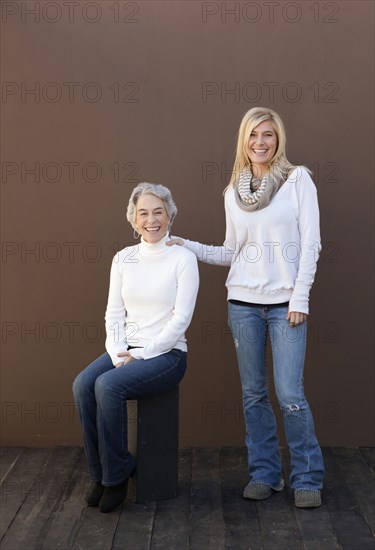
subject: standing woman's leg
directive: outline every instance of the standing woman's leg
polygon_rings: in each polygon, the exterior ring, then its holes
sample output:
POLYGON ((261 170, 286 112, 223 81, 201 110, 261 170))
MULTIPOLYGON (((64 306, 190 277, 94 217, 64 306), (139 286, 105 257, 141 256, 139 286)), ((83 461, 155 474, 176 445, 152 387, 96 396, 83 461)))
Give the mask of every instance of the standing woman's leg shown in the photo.
MULTIPOLYGON (((276 431, 276 422, 269 398, 266 365, 266 359, 267 323, 263 312, 264 308, 233 304, 229 302, 229 323, 234 339, 242 387, 244 416, 246 427, 246 443, 248 450, 249 471, 251 478, 251 483, 259 483, 266 484, 274 490, 281 490, 284 486, 282 478, 281 462, 278 447, 278 439, 276 431)), ((265 498, 265 496, 256 497, 250 496, 248 498, 265 498)), ((267 497, 273 492, 268 491, 267 497)))
POLYGON ((104 353, 86 368, 78 374, 73 384, 73 393, 80 421, 83 429, 84 441, 84 447, 88 461, 91 479, 95 482, 101 482, 102 478, 102 468, 99 456, 97 424, 97 405, 95 395, 95 382, 99 376, 108 371, 115 370, 108 353, 104 353))
POLYGON ((312 414, 304 393, 304 366, 306 343, 307 321, 292 328, 286 318, 288 311, 288 307, 269 307, 268 314, 273 355, 274 374, 276 393, 282 411, 286 436, 291 456, 291 469, 290 484, 293 490, 304 490, 321 491, 323 482, 324 468, 321 450, 316 439, 312 414))

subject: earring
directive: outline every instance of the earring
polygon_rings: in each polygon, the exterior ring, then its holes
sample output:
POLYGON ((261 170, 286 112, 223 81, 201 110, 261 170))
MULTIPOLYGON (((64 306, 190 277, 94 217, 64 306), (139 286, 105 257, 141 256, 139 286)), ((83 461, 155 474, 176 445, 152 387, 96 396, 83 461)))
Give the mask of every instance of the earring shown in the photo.
POLYGON ((134 228, 133 233, 133 235, 134 239, 138 239, 140 235, 134 228))

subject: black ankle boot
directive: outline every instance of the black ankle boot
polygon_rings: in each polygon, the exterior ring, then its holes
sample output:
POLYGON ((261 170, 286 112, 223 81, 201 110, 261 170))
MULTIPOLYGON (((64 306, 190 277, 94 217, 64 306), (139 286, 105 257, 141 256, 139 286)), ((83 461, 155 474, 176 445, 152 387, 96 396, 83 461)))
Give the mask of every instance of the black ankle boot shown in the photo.
POLYGON ((99 508, 101 513, 107 513, 113 510, 122 503, 126 499, 128 487, 129 477, 123 482, 116 486, 104 487, 103 495, 100 500, 99 508))
POLYGON ((86 495, 85 500, 88 506, 98 506, 103 495, 105 488, 100 482, 97 482, 92 484, 86 495))
POLYGON ((128 477, 120 484, 115 486, 105 487, 104 488, 103 496, 100 500, 99 508, 101 512, 106 513, 111 511, 121 504, 126 498, 127 494, 129 478, 134 476, 136 472, 136 464, 133 458, 133 463, 131 471, 128 477))

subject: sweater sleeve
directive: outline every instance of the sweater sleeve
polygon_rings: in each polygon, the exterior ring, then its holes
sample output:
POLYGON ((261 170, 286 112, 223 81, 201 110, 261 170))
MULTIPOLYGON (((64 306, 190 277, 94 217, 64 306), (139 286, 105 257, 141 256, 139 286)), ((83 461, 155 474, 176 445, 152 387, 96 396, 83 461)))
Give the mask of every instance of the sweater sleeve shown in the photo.
POLYGON ((125 306, 123 301, 121 292, 122 286, 122 276, 120 270, 120 263, 116 254, 112 262, 110 277, 109 293, 105 317, 106 339, 105 346, 107 351, 111 358, 113 365, 119 362, 118 353, 126 351, 128 347, 125 332, 125 319, 126 315, 125 306))
POLYGON ((231 265, 234 256, 238 247, 236 244, 236 235, 234 225, 230 217, 228 201, 228 191, 225 195, 225 207, 226 229, 225 240, 222 246, 209 245, 194 241, 186 240, 184 238, 184 246, 194 253, 200 261, 210 264, 222 266, 227 266, 231 265))
POLYGON ((289 305, 289 311, 299 312, 309 314, 309 293, 314 280, 318 259, 321 249, 321 245, 319 223, 319 210, 316 186, 306 171, 302 168, 302 174, 300 179, 296 183, 296 189, 298 204, 298 225, 300 236, 300 253, 299 266, 294 288, 289 305))
POLYGON ((157 336, 148 344, 143 348, 135 348, 130 350, 130 355, 136 359, 148 359, 169 352, 175 345, 177 341, 183 337, 191 321, 193 314, 199 286, 199 276, 196 258, 189 254, 182 259, 179 265, 177 275, 177 291, 173 314, 171 318, 157 336))

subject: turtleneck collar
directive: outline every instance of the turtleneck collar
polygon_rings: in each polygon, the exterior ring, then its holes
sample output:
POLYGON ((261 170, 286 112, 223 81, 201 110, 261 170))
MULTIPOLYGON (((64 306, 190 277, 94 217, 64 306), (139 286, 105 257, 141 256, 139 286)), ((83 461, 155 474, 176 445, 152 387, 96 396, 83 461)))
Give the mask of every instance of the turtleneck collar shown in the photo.
POLYGON ((159 254, 168 250, 170 248, 166 246, 166 242, 170 239, 168 232, 162 239, 155 243, 149 243, 142 238, 141 236, 141 240, 139 246, 139 250, 143 253, 147 254, 148 255, 155 254, 159 254))

